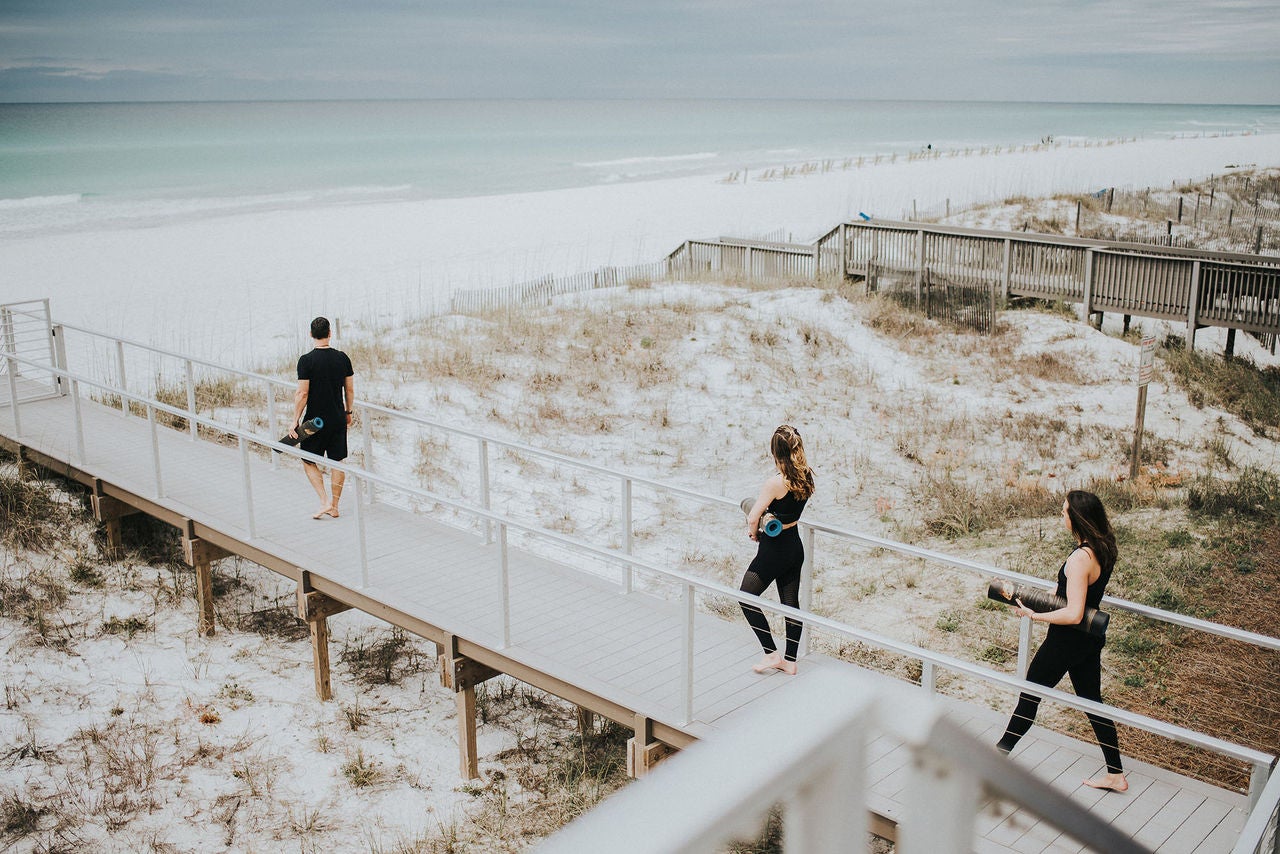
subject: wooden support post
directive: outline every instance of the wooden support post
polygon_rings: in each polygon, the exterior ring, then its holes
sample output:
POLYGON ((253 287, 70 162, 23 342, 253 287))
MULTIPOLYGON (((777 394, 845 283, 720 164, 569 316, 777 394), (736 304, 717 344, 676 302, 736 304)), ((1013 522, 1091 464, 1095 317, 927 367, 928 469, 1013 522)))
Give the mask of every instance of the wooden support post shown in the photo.
POLYGON ((1199 261, 1194 261, 1190 288, 1188 296, 1188 305, 1187 330, 1185 347, 1188 352, 1193 351, 1195 334, 1198 327, 1198 306, 1201 271, 1201 265, 1199 261))
POLYGON ((1130 329, 1131 321, 1131 315, 1125 314, 1123 317, 1123 334, 1128 334, 1130 329))
POLYGON ((197 634, 205 637, 212 636, 215 632, 215 614, 213 598, 212 571, 210 562, 195 563, 197 586, 198 615, 197 634))
POLYGON ((332 699, 329 654, 329 631, 326 617, 321 616, 309 622, 310 635, 312 650, 316 694, 321 701, 327 701, 332 699))
POLYGON ((1010 293, 1012 264, 1012 240, 1007 237, 1004 241, 1003 253, 1002 290, 1001 298, 1003 303, 1007 303, 1009 299, 1010 293))
POLYGON ((100 479, 95 479, 90 497, 92 510, 95 520, 104 526, 107 541, 104 556, 109 560, 119 560, 123 555, 123 548, 120 519, 141 511, 104 494, 103 483, 100 479))
POLYGON ((1084 255, 1084 275, 1082 301, 1082 318, 1088 323, 1092 313, 1094 275, 1094 249, 1086 249, 1084 255))
POLYGON ((212 580, 212 562, 230 554, 224 549, 194 536, 194 521, 186 519, 183 526, 183 553, 185 562, 196 570, 196 592, 199 611, 197 625, 198 634, 202 636, 212 636, 215 631, 215 617, 212 580))
POLYGON ((1236 332, 1236 328, 1229 328, 1227 332, 1224 355, 1225 361, 1233 361, 1236 332))
POLYGON ((577 709, 577 715, 580 733, 584 738, 594 730, 595 714, 589 709, 579 706, 577 709))
POLYGON ((652 731, 652 720, 638 713, 635 717, 635 736, 627 742, 627 774, 635 780, 644 776, 650 771, 663 759, 674 752, 674 748, 654 739, 652 731))
POLYGON ((319 699, 325 701, 332 699, 330 672, 328 616, 349 610, 351 606, 312 589, 310 572, 303 570, 300 574, 297 590, 297 616, 309 624, 316 692, 319 699))
POLYGON ((18 479, 23 481, 37 478, 36 465, 32 462, 28 456, 26 447, 19 445, 17 451, 17 469, 18 479))
POLYGON ((476 711, 475 686, 499 674, 496 670, 459 654, 456 635, 447 635, 438 657, 441 685, 454 691, 459 739, 460 771, 465 779, 479 778, 476 734, 476 711))

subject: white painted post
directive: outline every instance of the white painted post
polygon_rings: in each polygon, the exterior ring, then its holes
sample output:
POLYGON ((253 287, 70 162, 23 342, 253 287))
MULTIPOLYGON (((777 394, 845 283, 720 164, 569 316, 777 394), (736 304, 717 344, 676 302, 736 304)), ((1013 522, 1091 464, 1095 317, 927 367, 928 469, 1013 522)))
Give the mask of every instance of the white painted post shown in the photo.
POLYGON ((1019 620, 1019 641, 1017 661, 1017 673, 1020 679, 1025 679, 1029 664, 1029 651, 1031 640, 1031 618, 1024 617, 1019 620))
POLYGON ((0 345, 7 354, 16 354, 16 345, 13 315, 12 309, 8 307, 0 307, 0 345))
MULTIPOLYGON (((274 388, 274 384, 268 379, 266 386, 268 413, 268 429, 270 438, 274 440, 279 438, 281 434, 278 428, 278 421, 276 411, 276 402, 274 388)), ((270 455, 270 465, 273 470, 277 469, 279 452, 272 451, 270 455)))
POLYGON ((511 638, 510 593, 509 558, 507 527, 506 523, 499 523, 498 530, 500 562, 500 596, 502 625, 501 630, 501 648, 505 649, 510 646, 511 638))
POLYGON ((10 398, 15 434, 15 439, 20 438, 22 432, 19 411, 20 407, 16 382, 17 364, 16 359, 9 355, 6 361, 10 398))
MULTIPOLYGON (((813 584, 813 559, 815 532, 811 526, 801 523, 804 557, 802 568, 799 602, 800 609, 807 612, 812 610, 813 584)), ((809 628, 805 626, 802 632, 798 652, 798 657, 802 657, 808 654, 810 634, 809 628)))
MULTIPOLYGON (((622 480, 621 498, 622 508, 622 516, 624 529, 623 536, 623 547, 626 554, 631 555, 633 546, 632 525, 632 482, 630 478, 624 476, 622 480)), ((623 584, 623 593, 632 593, 634 569, 629 562, 626 566, 623 584)))
POLYGON ((926 660, 922 660, 921 686, 931 695, 936 693, 936 669, 934 663, 926 660))
MULTIPOLYGON (((1270 771, 1269 766, 1262 764, 1253 764, 1251 770, 1248 794, 1248 812, 1252 813, 1270 777, 1270 771)), ((1277 831, 1277 846, 1280 847, 1280 831, 1277 831)))
POLYGON ((253 495, 251 481, 251 474, 250 459, 248 451, 248 442, 242 434, 238 439, 238 445, 241 459, 247 529, 249 538, 253 540, 256 536, 255 515, 253 505, 253 495))
POLYGON ((965 768, 925 748, 918 747, 913 750, 905 800, 906 814, 899 828, 899 850, 910 852, 929 852, 933 854, 967 854, 972 851, 974 819, 977 814, 982 787, 972 773, 967 773, 965 768))
POLYGON ((864 803, 863 784, 865 743, 861 727, 847 725, 839 735, 824 743, 825 768, 803 784, 785 806, 785 841, 787 850, 816 854, 843 854, 851 850, 860 850, 860 846, 852 845, 851 840, 866 840, 868 833, 867 810, 854 806, 864 803))
POLYGON ((186 382, 187 406, 189 430, 192 441, 197 438, 196 407, 196 398, 193 367, 192 361, 188 358, 185 362, 186 382))
POLYGON ((363 485, 357 475, 350 475, 357 480, 355 492, 356 519, 358 534, 358 547, 361 572, 361 587, 368 587, 370 583, 369 574, 364 506, 364 494, 363 485))
MULTIPOLYGON (((480 483, 480 495, 482 508, 487 511, 491 509, 489 465, 488 439, 480 438, 478 447, 479 455, 480 483)), ((490 520, 486 518, 482 520, 483 543, 487 544, 491 542, 492 524, 490 520)))
POLYGON ((154 407, 149 401, 146 405, 147 415, 151 438, 153 457, 153 468, 155 481, 156 497, 161 499, 164 494, 162 481, 157 426, 154 407))
POLYGON ((127 416, 129 412, 127 394, 127 381, 124 351, 124 342, 118 338, 116 341, 116 355, 119 387, 121 392, 120 404, 122 413, 127 416))
POLYGON ((73 399, 73 406, 75 421, 78 458, 82 464, 87 463, 83 421, 78 381, 73 379, 70 384, 71 392, 73 399))
POLYGON ((693 721, 694 645, 695 605, 693 584, 685 583, 683 596, 684 616, 682 652, 682 671, 683 675, 682 694, 682 722, 687 725, 693 721))
MULTIPOLYGON (((364 470, 370 473, 375 472, 372 435, 370 421, 367 410, 363 410, 357 403, 353 408, 353 413, 357 412, 361 423, 364 465, 364 470)), ((371 507, 376 501, 376 484, 371 480, 366 481, 367 497, 371 507)))
MULTIPOLYGON (((65 341, 65 330, 61 324, 51 325, 50 332, 51 338, 50 345, 52 358, 56 367, 64 372, 68 369, 65 341)), ((67 395, 68 387, 64 377, 58 376, 56 380, 61 395, 67 395)), ((47 300, 45 300, 46 306, 46 318, 48 315, 47 300)))

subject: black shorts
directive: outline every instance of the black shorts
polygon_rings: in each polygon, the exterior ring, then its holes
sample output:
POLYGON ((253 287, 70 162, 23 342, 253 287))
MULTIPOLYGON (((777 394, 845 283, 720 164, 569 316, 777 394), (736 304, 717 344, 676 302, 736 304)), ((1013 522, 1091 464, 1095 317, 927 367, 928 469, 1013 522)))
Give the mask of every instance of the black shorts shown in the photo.
POLYGON ((325 428, 308 438, 300 442, 298 447, 305 452, 328 458, 334 461, 344 460, 348 456, 346 424, 339 427, 325 428))

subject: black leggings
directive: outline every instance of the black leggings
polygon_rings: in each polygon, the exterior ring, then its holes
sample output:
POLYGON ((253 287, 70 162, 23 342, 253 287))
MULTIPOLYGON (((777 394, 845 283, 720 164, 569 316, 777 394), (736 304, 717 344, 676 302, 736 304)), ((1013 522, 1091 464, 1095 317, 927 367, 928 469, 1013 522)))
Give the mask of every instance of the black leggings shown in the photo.
MULTIPOLYGON (((745 574, 740 588, 742 592, 759 596, 772 584, 776 582, 780 603, 792 607, 799 608, 799 592, 804 556, 803 545, 796 526, 782 531, 776 538, 760 534, 757 554, 745 574)), ((766 654, 776 652, 776 645, 764 612, 758 606, 742 603, 742 610, 766 654)), ((786 622, 786 640, 785 661, 795 661, 804 624, 788 616, 786 622)))
MULTIPOLYGON (((1077 696, 1101 703, 1101 645, 1083 634, 1078 638, 1062 633, 1080 634, 1074 629, 1051 627, 1049 635, 1036 653, 1028 669, 1027 680, 1048 687, 1055 687, 1068 673, 1077 696)), ((1039 697, 1023 693, 997 746, 1006 753, 1012 750, 1034 722, 1040 701, 1039 697)), ((1108 773, 1123 773, 1116 729, 1114 721, 1091 713, 1086 713, 1103 754, 1108 773)))

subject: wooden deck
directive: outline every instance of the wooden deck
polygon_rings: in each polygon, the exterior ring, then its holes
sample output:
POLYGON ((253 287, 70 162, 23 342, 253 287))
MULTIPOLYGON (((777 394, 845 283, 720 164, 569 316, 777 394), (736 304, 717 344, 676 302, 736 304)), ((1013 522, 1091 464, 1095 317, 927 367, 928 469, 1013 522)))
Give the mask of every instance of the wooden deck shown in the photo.
MULTIPOLYGON (((184 528, 190 536, 259 563, 337 601, 365 611, 437 643, 447 653, 515 677, 646 733, 644 738, 679 748, 713 732, 754 700, 797 683, 815 668, 854 668, 846 663, 810 655, 796 678, 750 672, 759 650, 745 624, 697 614, 693 721, 683 722, 681 696, 683 605, 640 590, 624 594, 618 582, 527 553, 513 539, 509 552, 511 643, 502 643, 500 549, 471 533, 382 502, 362 507, 366 559, 362 562, 355 496, 349 487, 341 520, 311 520, 315 498, 294 461, 249 456, 253 531, 244 490, 244 458, 236 447, 191 439, 188 433, 158 428, 161 485, 154 476, 151 430, 146 420, 85 400, 80 403, 84 426, 84 457, 79 454, 72 397, 57 396, 21 404, 21 436, 16 436, 7 391, 0 391, 0 442, 32 462, 58 470, 103 495, 184 528)), ((1102 768, 1098 748, 1037 728, 1021 744, 1014 759, 1155 850, 1173 852, 1228 851, 1246 820, 1246 798, 1129 759, 1131 792, 1106 795, 1078 784, 1102 768)), ((984 852, 1081 851, 1068 837, 1019 812, 995 804, 979 816, 976 850, 984 852)), ((876 829, 891 831, 906 777, 908 749, 883 738, 871 745, 872 810, 881 820, 876 829)), ((953 716, 985 742, 994 743, 1005 719, 1003 713, 947 700, 953 716)))

